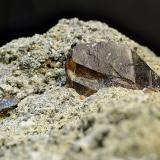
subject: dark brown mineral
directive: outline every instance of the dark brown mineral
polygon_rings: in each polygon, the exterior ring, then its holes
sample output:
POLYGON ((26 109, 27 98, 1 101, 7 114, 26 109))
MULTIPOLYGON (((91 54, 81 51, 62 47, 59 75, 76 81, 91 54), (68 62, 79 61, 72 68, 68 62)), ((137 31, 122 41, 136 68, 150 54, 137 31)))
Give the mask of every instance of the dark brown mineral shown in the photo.
POLYGON ((67 84, 71 87, 75 88, 79 93, 88 96, 95 92, 99 89, 104 87, 115 86, 120 86, 133 89, 141 89, 149 87, 155 88, 153 87, 160 88, 160 78, 140 57, 140 56, 135 53, 125 45, 121 44, 121 45, 111 41, 107 42, 103 42, 86 44, 79 44, 73 47, 71 53, 66 62, 67 84))

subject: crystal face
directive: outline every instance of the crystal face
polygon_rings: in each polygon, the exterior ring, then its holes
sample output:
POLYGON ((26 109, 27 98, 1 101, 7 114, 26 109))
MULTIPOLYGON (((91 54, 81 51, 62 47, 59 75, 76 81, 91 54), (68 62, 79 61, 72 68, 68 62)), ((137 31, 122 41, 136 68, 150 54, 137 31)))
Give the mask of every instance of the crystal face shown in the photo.
POLYGON ((73 88, 81 94, 88 96, 95 92, 99 89, 104 87, 115 86, 119 86, 127 88, 136 89, 141 89, 149 87, 160 87, 160 78, 140 57, 140 56, 135 53, 127 46, 123 44, 120 45, 111 41, 104 42, 85 44, 79 44, 73 47, 71 53, 66 62, 66 66, 67 82, 68 86, 73 88))
POLYGON ((0 98, 0 114, 8 111, 9 110, 13 109, 17 106, 18 102, 18 99, 14 96, 7 96, 9 97, 0 98))

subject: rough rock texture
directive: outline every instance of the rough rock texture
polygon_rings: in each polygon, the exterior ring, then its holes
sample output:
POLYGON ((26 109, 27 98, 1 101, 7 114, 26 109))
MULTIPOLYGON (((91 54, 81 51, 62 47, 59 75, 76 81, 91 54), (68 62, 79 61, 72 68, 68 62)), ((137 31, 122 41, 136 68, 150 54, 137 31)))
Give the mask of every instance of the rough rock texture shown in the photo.
MULTIPOLYGON (((160 141, 159 137, 160 133, 160 93, 149 90, 133 90, 117 87, 105 88, 100 90, 92 96, 84 99, 72 89, 65 87, 65 76, 64 63, 72 45, 76 43, 96 42, 110 40, 120 43, 125 43, 133 50, 140 55, 155 72, 160 75, 160 59, 155 56, 155 54, 145 47, 141 46, 105 24, 100 22, 92 21, 84 22, 77 19, 73 19, 69 20, 63 19, 46 33, 42 35, 35 35, 29 38, 21 38, 13 41, 0 48, 0 87, 6 91, 17 95, 20 100, 17 108, 9 113, 0 117, 0 159, 37 159, 44 160, 48 159, 59 160, 82 160, 86 160, 90 159, 95 160, 112 160, 160 160, 160 141)), ((3 94, 0 89, 0 97, 3 94)))

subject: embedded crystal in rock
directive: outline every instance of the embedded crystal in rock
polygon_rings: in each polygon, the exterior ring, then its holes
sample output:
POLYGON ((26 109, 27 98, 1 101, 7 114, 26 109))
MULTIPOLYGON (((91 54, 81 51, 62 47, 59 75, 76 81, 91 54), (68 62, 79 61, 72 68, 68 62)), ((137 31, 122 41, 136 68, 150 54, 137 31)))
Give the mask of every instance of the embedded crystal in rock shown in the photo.
POLYGON ((18 99, 14 96, 7 96, 9 97, 0 98, 0 114, 4 112, 8 112, 6 111, 13 109, 17 106, 18 102, 18 99))
POLYGON ((67 82, 69 86, 74 88, 81 94, 88 96, 95 92, 99 89, 104 87, 115 86, 120 86, 133 89, 141 89, 149 87, 160 87, 160 78, 140 57, 140 56, 135 53, 126 45, 122 44, 118 44, 109 40, 108 42, 104 42, 85 44, 79 44, 73 47, 71 53, 66 62, 67 82))

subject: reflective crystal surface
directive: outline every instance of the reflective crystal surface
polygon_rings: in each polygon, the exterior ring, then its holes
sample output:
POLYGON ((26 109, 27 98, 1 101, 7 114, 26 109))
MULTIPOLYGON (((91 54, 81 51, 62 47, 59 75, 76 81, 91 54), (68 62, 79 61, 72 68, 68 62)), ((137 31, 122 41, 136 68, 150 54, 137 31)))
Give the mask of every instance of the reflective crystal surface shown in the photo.
POLYGON ((7 112, 9 110, 13 109, 17 106, 18 102, 18 99, 14 96, 7 96, 9 97, 0 98, 0 116, 1 114, 2 113, 7 112))
POLYGON ((67 83, 69 87, 73 87, 81 94, 88 96, 95 92, 99 89, 103 87, 116 86, 120 86, 133 89, 141 89, 149 87, 160 87, 160 78, 140 57, 140 56, 135 53, 127 46, 122 44, 120 45, 111 41, 104 42, 85 44, 79 44, 73 47, 71 53, 66 62, 67 83))

